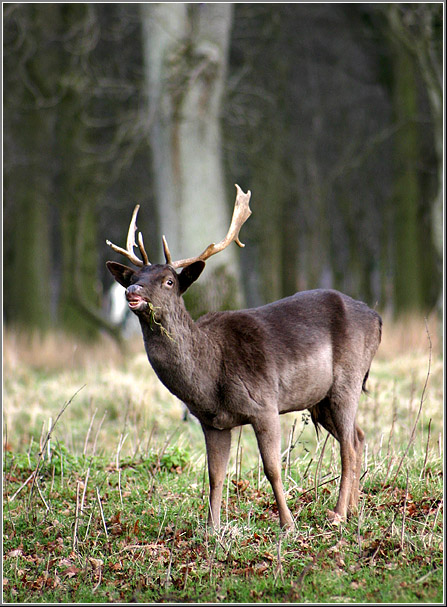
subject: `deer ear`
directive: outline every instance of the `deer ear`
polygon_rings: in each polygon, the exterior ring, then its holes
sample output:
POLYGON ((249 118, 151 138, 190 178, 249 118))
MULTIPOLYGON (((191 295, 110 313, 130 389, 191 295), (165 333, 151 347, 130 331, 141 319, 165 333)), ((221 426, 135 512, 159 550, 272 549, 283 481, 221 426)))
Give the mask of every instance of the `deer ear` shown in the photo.
POLYGON ((197 261, 185 267, 179 275, 178 278, 179 278, 180 292, 182 294, 186 291, 193 282, 196 281, 202 272, 205 266, 205 262, 201 261, 197 261))
POLYGON ((108 269, 111 273, 116 281, 120 284, 126 288, 130 285, 131 278, 135 274, 134 270, 122 264, 116 262, 108 261, 107 260, 106 265, 108 269))

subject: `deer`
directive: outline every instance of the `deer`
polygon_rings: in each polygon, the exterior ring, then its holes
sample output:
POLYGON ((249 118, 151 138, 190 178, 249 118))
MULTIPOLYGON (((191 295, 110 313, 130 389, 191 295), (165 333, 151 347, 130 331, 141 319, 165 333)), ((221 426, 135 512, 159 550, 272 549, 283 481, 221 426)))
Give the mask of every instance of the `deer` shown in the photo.
POLYGON ((232 428, 249 424, 253 427, 266 476, 271 485, 277 506, 280 526, 285 532, 295 528, 295 521, 287 505, 281 475, 281 446, 280 415, 295 411, 309 411, 317 432, 322 427, 339 442, 341 473, 338 498, 334 510, 328 510, 327 517, 331 523, 338 524, 357 509, 365 434, 356 422, 359 399, 365 388, 372 360, 381 341, 382 321, 378 313, 365 304, 335 290, 321 289, 303 291, 257 308, 211 312, 194 321, 187 310, 182 296, 201 274, 208 259, 234 242, 240 247, 244 247, 239 238, 240 230, 250 215, 250 189, 246 193, 236 184, 236 199, 228 233, 222 241, 210 244, 199 256, 173 261, 165 236, 162 237, 165 264, 150 264, 140 231, 135 242, 136 222, 139 205, 135 207, 129 227, 125 249, 106 241, 112 250, 126 257, 137 269, 112 261, 105 262, 114 279, 124 287, 129 308, 139 319, 148 360, 159 379, 189 410, 200 422, 204 434, 208 466, 209 502, 207 525, 213 530, 219 530, 222 493, 230 453, 232 428), (139 248, 141 259, 134 251, 139 248))

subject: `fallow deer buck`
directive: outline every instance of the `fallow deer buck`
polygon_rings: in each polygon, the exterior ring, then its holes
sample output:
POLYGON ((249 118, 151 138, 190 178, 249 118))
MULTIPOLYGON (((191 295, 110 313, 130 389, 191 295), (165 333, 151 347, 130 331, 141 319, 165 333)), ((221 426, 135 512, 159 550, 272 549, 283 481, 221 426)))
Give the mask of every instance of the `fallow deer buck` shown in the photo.
POLYGON ((194 322, 185 307, 182 295, 204 270, 206 259, 226 248, 233 241, 240 246, 239 231, 252 212, 249 207, 251 192, 245 193, 237 186, 237 194, 233 216, 227 236, 219 244, 211 244, 197 257, 173 262, 165 237, 163 241, 166 264, 151 265, 145 250, 142 235, 138 233, 138 245, 142 259, 135 254, 136 217, 139 207, 135 207, 127 238, 127 248, 123 249, 107 241, 113 250, 125 256, 139 269, 135 270, 113 261, 107 261, 107 267, 117 281, 125 287, 129 307, 139 318, 148 359, 162 383, 185 404, 202 425, 207 451, 210 492, 209 525, 219 528, 222 491, 230 450, 232 428, 246 424, 253 426, 262 458, 265 473, 272 486, 278 507, 280 524, 283 528, 294 528, 294 520, 286 504, 281 477, 280 432, 279 414, 308 409, 317 430, 320 424, 340 442, 341 478, 338 500, 334 512, 329 511, 329 519, 336 523, 357 507, 364 435, 355 421, 359 398, 368 376, 370 365, 381 339, 381 317, 366 305, 334 290, 308 290, 255 309, 209 313, 194 322))

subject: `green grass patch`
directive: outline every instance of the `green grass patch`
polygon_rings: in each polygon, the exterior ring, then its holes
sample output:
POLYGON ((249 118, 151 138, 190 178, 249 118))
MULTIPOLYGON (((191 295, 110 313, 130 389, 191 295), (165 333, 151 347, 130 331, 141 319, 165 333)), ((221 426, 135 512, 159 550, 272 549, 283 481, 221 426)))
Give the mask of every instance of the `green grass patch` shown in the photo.
POLYGON ((229 476, 223 506, 223 528, 214 535, 208 533, 206 523, 208 486, 185 452, 173 448, 162 455, 153 453, 150 458, 127 458, 117 465, 102 456, 71 456, 60 444, 41 466, 33 487, 38 454, 5 454, 4 567, 4 602, 242 602, 442 602, 442 463, 433 459, 421 482, 421 461, 416 459, 396 485, 384 484, 377 474, 364 484, 358 516, 335 528, 326 522, 326 508, 335 501, 337 485, 315 488, 313 477, 308 475, 300 487, 289 487, 289 503, 298 523, 295 533, 281 534, 275 505, 269 487, 257 487, 255 478, 243 482, 229 476))

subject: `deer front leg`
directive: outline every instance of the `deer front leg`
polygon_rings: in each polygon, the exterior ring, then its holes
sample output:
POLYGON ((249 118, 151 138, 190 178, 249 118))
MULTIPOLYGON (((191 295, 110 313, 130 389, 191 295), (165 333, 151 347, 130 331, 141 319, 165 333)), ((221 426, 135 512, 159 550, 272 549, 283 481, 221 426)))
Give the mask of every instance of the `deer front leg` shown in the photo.
POLYGON ((255 432, 264 467, 265 473, 271 484, 276 501, 278 509, 281 527, 287 529, 294 529, 294 523, 293 518, 288 508, 284 494, 283 486, 281 476, 281 440, 279 415, 273 414, 270 418, 257 421, 252 424, 255 432))
POLYGON ((220 514, 222 493, 231 446, 231 430, 218 430, 202 424, 202 428, 205 436, 208 464, 208 468, 210 491, 208 525, 218 530, 220 526, 220 514))

